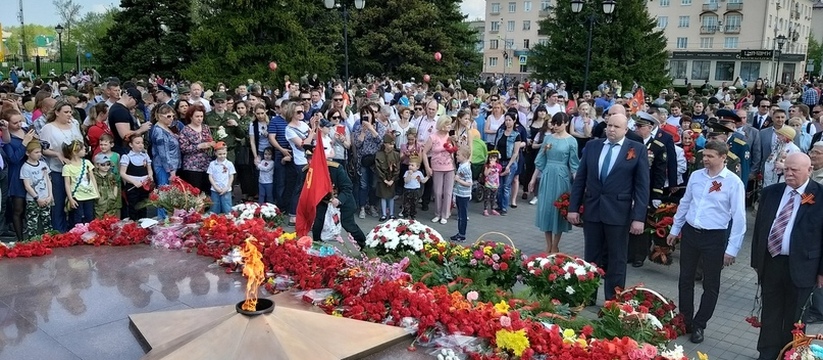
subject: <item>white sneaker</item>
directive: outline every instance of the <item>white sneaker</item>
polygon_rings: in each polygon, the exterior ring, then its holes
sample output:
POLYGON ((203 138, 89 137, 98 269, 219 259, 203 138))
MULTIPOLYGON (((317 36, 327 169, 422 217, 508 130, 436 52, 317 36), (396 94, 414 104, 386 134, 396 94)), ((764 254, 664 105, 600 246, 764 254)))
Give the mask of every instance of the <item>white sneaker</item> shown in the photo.
POLYGON ((441 220, 440 218, 440 224, 444 224, 443 225, 447 224, 447 222, 448 222, 446 218, 442 218, 441 220))
POLYGON ((433 223, 441 222, 441 218, 439 217, 434 217, 432 220, 433 223))
POLYGON ((532 205, 536 205, 538 201, 538 198, 536 197, 531 200, 528 202, 532 205))
POLYGON ((361 208, 359 214, 359 218, 361 219, 365 219, 366 213, 364 208, 361 208))

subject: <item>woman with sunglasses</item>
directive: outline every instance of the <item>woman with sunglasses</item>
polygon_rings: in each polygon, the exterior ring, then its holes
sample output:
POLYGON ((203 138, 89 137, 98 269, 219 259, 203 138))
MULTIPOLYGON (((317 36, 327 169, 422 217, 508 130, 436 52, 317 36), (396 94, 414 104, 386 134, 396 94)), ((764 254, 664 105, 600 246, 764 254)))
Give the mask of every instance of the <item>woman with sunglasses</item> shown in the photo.
POLYGON ((333 134, 333 142, 334 156, 330 159, 342 165, 343 169, 347 169, 347 162, 351 145, 351 134, 347 126, 343 122, 342 111, 332 108, 327 113, 326 118, 334 125, 333 134))
POLYGON ((304 106, 299 102, 290 102, 283 113, 283 116, 288 122, 285 132, 285 136, 289 143, 292 150, 293 158, 292 166, 295 178, 294 190, 292 196, 288 209, 289 215, 289 225, 292 226, 296 224, 296 210, 306 173, 302 171, 303 167, 307 165, 308 161, 306 157, 304 145, 310 145, 315 139, 318 126, 319 116, 313 116, 310 122, 311 126, 303 121, 305 110, 304 106))
MULTIPOLYGON (((360 176, 359 187, 358 204, 360 208, 359 216, 360 220, 365 218, 367 205, 374 204, 370 200, 370 195, 374 189, 375 179, 374 167, 375 161, 375 156, 382 144, 382 139, 388 129, 379 125, 374 111, 370 106, 366 105, 360 108, 360 121, 355 124, 353 135, 357 152, 355 169, 358 169, 358 175, 360 176)), ((372 215, 377 215, 378 213, 375 207, 371 207, 371 211, 372 215)))
MULTIPOLYGON (((151 147, 152 162, 151 164, 157 186, 168 185, 171 177, 175 176, 177 171, 180 167, 181 159, 180 145, 177 136, 178 130, 173 125, 175 118, 175 112, 173 108, 167 104, 164 103, 157 106, 153 109, 151 117, 154 124, 149 134, 149 140, 151 147)), ((166 215, 163 209, 157 208, 157 218, 164 219, 166 215)))

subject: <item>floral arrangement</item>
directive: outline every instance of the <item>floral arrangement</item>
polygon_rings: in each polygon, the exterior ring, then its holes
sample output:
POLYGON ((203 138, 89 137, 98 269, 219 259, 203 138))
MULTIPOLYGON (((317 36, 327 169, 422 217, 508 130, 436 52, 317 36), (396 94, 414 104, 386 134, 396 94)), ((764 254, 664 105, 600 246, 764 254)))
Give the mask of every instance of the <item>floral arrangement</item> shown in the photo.
POLYGON ((490 285, 494 285, 499 288, 505 290, 511 289, 517 281, 518 277, 521 273, 521 252, 509 244, 491 241, 479 241, 468 248, 469 252, 469 258, 467 264, 471 272, 485 272, 489 275, 485 278, 490 285))
MULTIPOLYGON (((569 211, 570 199, 570 192, 565 192, 555 201, 553 205, 558 209, 560 214, 563 218, 567 217, 569 211)), ((579 208, 578 213, 582 215, 584 211, 584 206, 581 204, 579 208)), ((580 225, 575 225, 578 226, 580 225)))
POLYGON ((787 349, 782 355, 784 360, 816 360, 823 359, 823 347, 817 344, 812 343, 813 340, 823 340, 823 335, 818 335, 814 336, 810 335, 806 335, 804 330, 805 324, 801 322, 794 323, 794 330, 792 330, 793 340, 791 343, 791 348, 787 349))
POLYGON ((655 324, 655 334, 649 334, 654 338, 647 341, 653 343, 664 343, 686 333, 685 321, 682 314, 675 314, 676 306, 674 301, 665 297, 654 291, 646 288, 639 284, 619 292, 611 303, 615 303, 621 310, 629 314, 637 315, 639 317, 653 316, 655 320, 648 320, 655 324), (656 326, 659 322, 660 326, 656 326))
POLYGON ((443 241, 442 236, 432 228, 414 220, 397 219, 391 220, 377 226, 366 235, 365 247, 373 249, 379 254, 400 253, 405 251, 414 252, 419 252, 424 249, 425 244, 434 242, 443 241))
POLYGON ((605 274, 602 269, 577 257, 558 253, 546 256, 542 255, 533 256, 523 262, 524 270, 524 283, 532 288, 532 293, 546 295, 572 307, 576 307, 588 303, 599 287, 601 278, 605 274))
POLYGON ((648 258, 654 262, 659 264, 670 265, 673 261, 672 254, 675 248, 667 244, 667 237, 674 222, 673 218, 677 210, 677 204, 671 203, 663 203, 654 211, 648 214, 646 222, 646 227, 645 231, 652 237, 654 245, 651 253, 648 258))
POLYGON ((223 126, 219 126, 215 133, 215 137, 217 140, 221 140, 226 138, 229 136, 228 135, 224 127, 223 126))
POLYGON ((165 210, 170 213, 174 213, 174 211, 180 209, 192 213, 198 213, 203 211, 210 202, 209 198, 199 190, 178 177, 174 176, 169 181, 169 185, 163 185, 158 187, 150 193, 149 198, 146 204, 165 210))
POLYGON ((284 224, 285 217, 280 209, 276 205, 268 203, 262 204, 251 202, 247 202, 233 206, 229 216, 239 221, 245 221, 254 218, 262 218, 268 226, 273 228, 281 226, 284 224))

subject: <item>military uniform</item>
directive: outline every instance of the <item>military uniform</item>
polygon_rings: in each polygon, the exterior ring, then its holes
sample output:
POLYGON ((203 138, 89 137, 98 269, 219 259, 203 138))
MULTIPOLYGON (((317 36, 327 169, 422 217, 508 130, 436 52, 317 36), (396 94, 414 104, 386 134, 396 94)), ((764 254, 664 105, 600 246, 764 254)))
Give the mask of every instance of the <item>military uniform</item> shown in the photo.
MULTIPOLYGON (((664 143, 660 140, 651 137, 645 144, 650 166, 650 189, 651 193, 649 198, 648 211, 654 211, 653 200, 661 200, 664 195, 664 189, 666 180, 668 161, 667 150, 664 143)), ((642 266, 642 264, 648 256, 651 245, 651 236, 646 231, 643 234, 637 235, 630 234, 629 239, 628 261, 633 263, 633 266, 637 267, 642 266)), ((649 115, 644 113, 639 115, 644 117, 637 119, 637 123, 656 124, 656 121, 649 115)))
MULTIPOLYGON (((727 169, 735 174, 742 179, 741 174, 741 165, 740 158, 732 152, 727 153, 726 166, 727 169)), ((702 158, 704 149, 700 149, 695 155, 695 171, 703 168, 702 158)))
MULTIPOLYGON (((228 151, 228 158, 233 164, 235 161, 235 154, 236 148, 239 142, 238 138, 243 139, 248 135, 247 130, 239 126, 240 120, 238 116, 227 110, 223 114, 219 114, 214 110, 205 115, 204 123, 208 126, 211 131, 212 137, 215 141, 221 141, 225 143, 228 151), (219 128, 222 126, 225 132, 225 137, 218 136, 219 128), (227 123, 230 120, 233 120, 239 125, 235 126, 228 126, 227 123)), ((213 94, 212 101, 226 101, 227 95, 222 92, 213 94)))
POLYGON ((727 143, 729 146, 729 154, 728 158, 731 159, 733 155, 739 165, 740 169, 737 173, 738 175, 744 183, 748 181, 751 163, 750 146, 745 139, 745 137, 739 133, 733 132, 728 138, 727 143))
MULTIPOLYGON (((345 168, 338 163, 333 161, 327 161, 330 178, 339 203, 338 207, 340 211, 340 220, 342 228, 351 235, 362 249, 365 245, 365 235, 354 220, 358 207, 353 194, 353 186, 345 168)), ((329 195, 318 204, 316 210, 316 215, 312 230, 314 241, 321 241, 320 237, 325 221, 325 215, 331 199, 329 195)), ((308 170, 308 165, 303 168, 304 172, 308 170)))

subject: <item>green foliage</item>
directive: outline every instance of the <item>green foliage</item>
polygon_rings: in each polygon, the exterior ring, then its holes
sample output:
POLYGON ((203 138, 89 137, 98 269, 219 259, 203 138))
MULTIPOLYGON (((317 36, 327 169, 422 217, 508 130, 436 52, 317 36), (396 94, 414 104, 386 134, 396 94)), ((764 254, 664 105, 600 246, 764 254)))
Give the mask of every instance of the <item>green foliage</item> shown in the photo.
POLYGON ((40 35, 47 36, 52 36, 57 40, 57 35, 53 27, 33 24, 26 24, 24 28, 20 26, 4 26, 2 31, 7 31, 12 34, 4 41, 7 45, 9 51, 6 55, 16 54, 20 54, 20 41, 23 35, 26 35, 23 39, 26 45, 28 54, 32 56, 35 52, 35 38, 40 35))
POLYGON ((86 13, 75 25, 72 30, 74 39, 80 44, 81 56, 87 52, 92 53, 92 59, 96 59, 99 55, 103 53, 103 42, 105 42, 108 29, 113 26, 115 14, 119 13, 119 9, 112 7, 103 13, 91 12, 86 13))
MULTIPOLYGON (((477 69, 483 58, 475 51, 476 34, 469 27, 459 9, 459 0, 367 0, 364 10, 355 10, 350 6, 351 20, 349 24, 350 54, 350 76, 363 76, 367 74, 388 75, 404 78, 415 77, 419 79, 425 74, 431 75, 433 81, 443 81, 456 75, 473 76, 477 74, 466 72, 477 69), (439 51, 443 56, 440 62, 435 61, 434 53, 439 51)), ((341 42, 337 48, 339 54, 343 55, 343 45, 341 42)), ((342 75, 342 56, 340 56, 340 72, 342 75)))
POLYGON ((152 73, 167 77, 175 75, 177 68, 191 58, 188 39, 191 26, 191 0, 121 0, 121 11, 114 15, 114 23, 107 31, 105 40, 101 41, 102 49, 99 59, 103 66, 103 73, 116 75, 123 79, 139 76, 147 76, 152 73))
POLYGON ((593 89, 604 80, 616 79, 625 84, 631 84, 634 79, 642 86, 653 89, 662 88, 669 85, 671 81, 666 71, 667 60, 666 39, 662 31, 655 30, 656 22, 649 16, 644 0, 619 0, 612 15, 602 14, 602 0, 587 2, 580 14, 573 13, 568 1, 560 3, 554 10, 554 15, 540 22, 540 33, 549 36, 549 45, 538 44, 532 48, 529 58, 529 66, 534 69, 534 77, 565 80, 574 90, 583 86, 587 51, 588 29, 587 18, 594 13, 597 19, 593 31, 590 73, 588 84, 589 90, 593 89))
POLYGON ((55 13, 60 19, 60 23, 64 28, 63 41, 69 43, 73 42, 74 27, 79 19, 82 6, 73 0, 53 0, 52 3, 55 9, 55 13))
POLYGON ((823 44, 819 43, 813 36, 810 36, 809 39, 807 55, 807 60, 814 60, 814 69, 811 74, 813 75, 821 74, 821 65, 823 65, 823 44))

